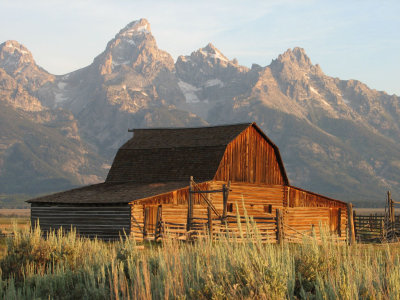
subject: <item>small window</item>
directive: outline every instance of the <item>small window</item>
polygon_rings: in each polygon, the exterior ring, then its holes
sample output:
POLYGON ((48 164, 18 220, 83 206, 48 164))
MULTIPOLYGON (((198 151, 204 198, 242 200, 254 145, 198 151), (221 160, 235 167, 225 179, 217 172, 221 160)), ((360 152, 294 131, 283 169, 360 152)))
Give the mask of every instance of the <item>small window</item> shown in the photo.
POLYGON ((227 212, 233 212, 233 203, 228 203, 227 206, 227 212))
POLYGON ((271 214, 272 212, 272 205, 264 205, 264 212, 267 213, 271 214))

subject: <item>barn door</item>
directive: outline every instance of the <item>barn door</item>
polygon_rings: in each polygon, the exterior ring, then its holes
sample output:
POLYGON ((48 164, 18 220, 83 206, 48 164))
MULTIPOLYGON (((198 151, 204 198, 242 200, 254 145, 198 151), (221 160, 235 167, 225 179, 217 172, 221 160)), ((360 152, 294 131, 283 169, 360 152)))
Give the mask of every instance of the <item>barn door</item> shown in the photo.
POLYGON ((145 236, 150 237, 154 236, 156 227, 157 217, 157 206, 146 206, 144 210, 144 232, 145 236))
POLYGON ((339 208, 330 208, 330 229, 331 233, 335 233, 341 236, 341 209, 339 208))

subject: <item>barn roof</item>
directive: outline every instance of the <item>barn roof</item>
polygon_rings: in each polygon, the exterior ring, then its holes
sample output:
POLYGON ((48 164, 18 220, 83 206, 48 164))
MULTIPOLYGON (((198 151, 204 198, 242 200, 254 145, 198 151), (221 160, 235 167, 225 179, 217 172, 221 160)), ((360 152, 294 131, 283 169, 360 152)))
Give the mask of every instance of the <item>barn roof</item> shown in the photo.
POLYGON ((285 184, 289 183, 278 148, 261 130, 255 123, 240 124, 193 128, 173 128, 139 129, 132 130, 135 135, 119 149, 114 160, 105 182, 29 200, 26 202, 35 203, 126 203, 138 199, 149 197, 182 188, 188 185, 189 176, 195 176, 195 181, 202 182, 212 180, 216 173, 226 148, 226 146, 251 125, 273 146, 285 184))
POLYGON ((83 204, 109 204, 128 203, 132 201, 166 193, 179 189, 187 187, 189 182, 187 179, 186 181, 182 182, 152 183, 147 184, 130 182, 124 183, 102 183, 74 189, 29 200, 26 202, 33 203, 53 203, 66 204, 70 203, 83 204))
POLYGON ((190 128, 169 128, 147 129, 137 129, 133 130, 134 136, 119 149, 107 177, 106 182, 158 182, 187 180, 191 176, 195 176, 196 179, 202 181, 212 180, 214 177, 224 153, 227 145, 241 133, 251 125, 251 123, 240 124, 208 127, 190 128))

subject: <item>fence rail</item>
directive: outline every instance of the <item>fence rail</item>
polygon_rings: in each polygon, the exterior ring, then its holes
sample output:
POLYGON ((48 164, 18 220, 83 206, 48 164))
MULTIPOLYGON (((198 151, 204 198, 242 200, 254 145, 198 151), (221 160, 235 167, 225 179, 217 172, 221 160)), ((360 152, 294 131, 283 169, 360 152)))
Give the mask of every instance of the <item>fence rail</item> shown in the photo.
POLYGON ((379 215, 375 214, 376 215, 361 216, 354 216, 356 237, 357 241, 365 243, 370 242, 379 242, 394 241, 398 241, 400 236, 400 216, 395 216, 392 221, 385 215, 379 215))

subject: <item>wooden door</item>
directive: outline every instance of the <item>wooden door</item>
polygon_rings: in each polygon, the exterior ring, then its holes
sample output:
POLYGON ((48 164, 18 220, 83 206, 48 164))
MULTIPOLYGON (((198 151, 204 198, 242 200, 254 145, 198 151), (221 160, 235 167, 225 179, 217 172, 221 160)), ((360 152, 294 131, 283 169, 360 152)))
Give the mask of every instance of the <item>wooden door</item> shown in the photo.
POLYGON ((330 208, 330 220, 329 224, 331 233, 335 233, 339 235, 340 237, 341 233, 341 209, 339 208, 330 208))
POLYGON ((148 236, 154 236, 156 227, 157 217, 157 206, 151 205, 153 206, 145 206, 144 213, 144 217, 145 235, 148 236))

